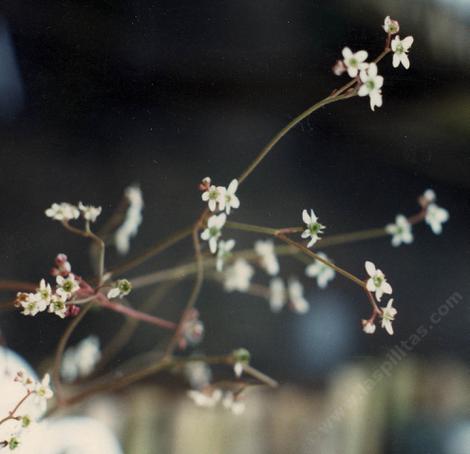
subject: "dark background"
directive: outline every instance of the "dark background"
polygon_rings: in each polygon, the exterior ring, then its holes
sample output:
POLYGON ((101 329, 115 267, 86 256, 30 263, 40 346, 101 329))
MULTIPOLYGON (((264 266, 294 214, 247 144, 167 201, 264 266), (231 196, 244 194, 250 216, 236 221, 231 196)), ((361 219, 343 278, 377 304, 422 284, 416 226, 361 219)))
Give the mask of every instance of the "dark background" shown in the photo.
MULTIPOLYGON (((137 254, 155 241, 194 221, 202 207, 196 184, 207 175, 223 185, 240 173, 275 132, 301 111, 343 83, 329 70, 346 44, 354 50, 366 48, 373 57, 381 51, 385 35, 381 27, 385 14, 401 20, 401 36, 414 35, 410 70, 392 69, 390 57, 379 68, 385 78, 383 107, 371 113, 367 100, 358 98, 324 108, 290 133, 239 190, 241 206, 232 219, 269 226, 299 225, 301 209, 313 206, 329 235, 385 225, 399 213, 411 214, 417 210, 416 197, 430 186, 438 193, 438 204, 450 210, 450 220, 439 237, 423 226, 416 227, 414 244, 394 249, 386 238, 327 250, 337 263, 362 277, 364 259, 371 259, 384 270, 393 286, 398 313, 395 338, 390 338, 381 330, 374 336, 362 335, 359 321, 368 315, 367 302, 355 286, 338 277, 323 293, 303 277, 303 267, 288 258, 281 265, 285 278, 296 273, 303 279, 313 308, 304 318, 289 313, 271 314, 266 303, 238 293, 225 294, 212 283, 206 284, 198 305, 208 333, 201 348, 208 353, 222 353, 242 345, 251 351, 256 365, 284 381, 314 382, 345 361, 380 354, 415 331, 452 293, 459 292, 465 301, 445 318, 415 351, 418 355, 470 358, 469 336, 470 204, 469 100, 470 6, 462 1, 256 1, 66 1, 2 1, 0 31, 0 158, 0 277, 40 281, 58 252, 66 252, 80 275, 90 273, 85 241, 71 236, 42 213, 54 201, 85 202, 103 206, 102 218, 109 216, 120 201, 124 187, 139 182, 145 198, 144 222, 130 254, 137 254)), ((0 327, 9 345, 35 363, 51 352, 64 326, 62 321, 45 316, 35 320, 10 312, 1 316, 0 327)), ((93 330, 105 341, 121 323, 120 317, 106 313, 85 322, 78 338, 93 330)), ((140 268, 144 272, 176 263, 191 254, 191 243, 187 242, 140 268)), ((160 338, 144 326, 122 357, 153 347, 160 338)), ((174 319, 190 288, 189 282, 172 297, 172 309, 166 312, 174 319)), ((236 234, 241 244, 248 245, 259 237, 236 234)), ((258 271, 255 281, 268 282, 258 271)), ((111 251, 108 263, 119 261, 111 251)))

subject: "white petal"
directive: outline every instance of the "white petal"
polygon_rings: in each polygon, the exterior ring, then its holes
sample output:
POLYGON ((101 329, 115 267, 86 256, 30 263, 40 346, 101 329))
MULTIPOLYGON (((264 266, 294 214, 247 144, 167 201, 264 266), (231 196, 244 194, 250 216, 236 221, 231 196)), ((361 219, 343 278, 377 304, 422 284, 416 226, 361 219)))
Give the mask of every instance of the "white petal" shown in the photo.
POLYGON ((406 54, 402 54, 401 57, 401 62, 405 69, 409 69, 410 65, 410 61, 408 56, 406 54))
POLYGON ((375 78, 376 75, 377 77, 378 70, 377 65, 374 63, 370 63, 368 70, 368 74, 373 78, 375 78))
POLYGON ((238 181, 237 179, 233 179, 229 185, 228 188, 228 192, 232 193, 232 194, 236 192, 238 187, 238 181))
POLYGON ((365 264, 365 268, 369 276, 373 277, 376 271, 376 268, 374 263, 370 261, 366 261, 365 264))
POLYGON ((414 41, 414 40, 413 36, 408 36, 401 41, 401 42, 405 50, 405 51, 409 49, 412 45, 414 41))
POLYGON ((367 96, 369 93, 367 86, 363 84, 363 85, 360 86, 358 93, 359 96, 362 97, 367 96))
POLYGON ((355 78, 358 74, 358 68, 353 67, 349 66, 347 70, 348 74, 351 78, 355 78))
POLYGON ((363 50, 356 52, 355 57, 359 62, 363 62, 367 59, 368 55, 367 51, 363 50))
POLYGON ((305 208, 302 212, 302 218, 304 223, 309 224, 310 224, 311 221, 310 218, 306 209, 305 208))
POLYGON ((382 289, 383 293, 390 294, 392 293, 392 289, 391 285, 387 282, 384 282, 382 285, 382 289))
POLYGON ((342 54, 345 60, 349 58, 353 55, 351 49, 347 47, 346 47, 342 49, 342 54))
POLYGON ((377 76, 376 75, 375 82, 375 86, 378 90, 379 89, 383 86, 384 80, 383 76, 379 76, 381 75, 377 76))

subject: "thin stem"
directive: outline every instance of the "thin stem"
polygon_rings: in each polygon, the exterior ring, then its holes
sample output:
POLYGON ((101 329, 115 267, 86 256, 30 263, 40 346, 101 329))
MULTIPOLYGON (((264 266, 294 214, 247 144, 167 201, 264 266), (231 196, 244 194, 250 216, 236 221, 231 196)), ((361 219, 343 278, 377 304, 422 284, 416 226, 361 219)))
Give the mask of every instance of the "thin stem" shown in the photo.
POLYGON ((275 234, 278 230, 273 228, 265 227, 249 224, 231 221, 227 221, 225 224, 226 228, 244 231, 271 235, 275 234))
POLYGON ((293 119, 273 137, 252 162, 243 172, 239 177, 238 180, 240 184, 250 175, 269 153, 278 142, 292 129, 314 112, 322 107, 335 102, 353 97, 357 93, 347 93, 349 94, 334 96, 329 96, 317 102, 297 116, 293 119))
POLYGON ((15 414, 18 410, 21 405, 26 401, 33 392, 28 390, 26 394, 16 405, 9 413, 9 415, 0 420, 0 425, 1 425, 7 421, 14 419, 16 419, 15 414))
POLYGON ((163 240, 157 243, 142 254, 128 261, 113 269, 109 273, 110 276, 120 275, 136 267, 170 247, 189 236, 193 230, 193 226, 181 229, 163 240))
POLYGON ((365 282, 355 276, 347 271, 343 269, 317 254, 312 251, 303 245, 289 238, 283 234, 278 234, 277 238, 297 248, 302 252, 307 255, 321 262, 353 282, 362 288, 366 286, 365 282))
POLYGON ((70 322, 62 336, 59 341, 56 352, 55 357, 54 367, 52 375, 58 401, 59 404, 61 404, 63 400, 63 392, 60 377, 62 359, 66 346, 71 335, 93 305, 93 301, 88 302, 77 316, 70 322))

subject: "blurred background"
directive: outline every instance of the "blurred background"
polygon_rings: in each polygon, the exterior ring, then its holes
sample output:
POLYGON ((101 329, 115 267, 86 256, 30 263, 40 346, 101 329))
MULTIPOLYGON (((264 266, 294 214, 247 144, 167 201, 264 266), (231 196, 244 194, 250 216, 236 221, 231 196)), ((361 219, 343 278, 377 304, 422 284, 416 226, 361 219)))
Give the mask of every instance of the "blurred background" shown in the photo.
MULTIPOLYGON (((246 1, 166 1, 140 0, 35 2, 3 0, 0 11, 0 278, 36 282, 47 273, 57 253, 66 252, 79 275, 91 274, 86 241, 70 235, 42 214, 52 202, 83 202, 103 206, 103 220, 118 208, 125 187, 138 183, 144 195, 144 221, 129 255, 136 255, 158 240, 194 221, 202 209, 197 183, 208 174, 221 185, 240 174, 268 140, 293 117, 343 83, 330 70, 344 46, 378 55, 386 37, 381 27, 386 14, 400 20, 401 36, 414 35, 410 69, 393 69, 389 57, 379 67, 385 78, 383 107, 371 113, 367 100, 358 98, 329 106, 314 114, 285 138, 239 190, 241 205, 232 220, 276 227, 299 224, 302 208, 313 207, 330 235, 383 226, 400 214, 417 212, 416 197, 429 187, 437 191, 437 203, 450 211, 450 219, 439 237, 420 224, 413 245, 392 248, 388 238, 329 248, 327 252, 339 265, 362 277, 364 259, 379 264, 392 284, 398 313, 394 338, 381 331, 370 337, 362 333, 359 321, 370 313, 363 295, 349 282, 337 277, 325 291, 305 277, 302 265, 287 258, 280 263, 283 276, 297 275, 302 279, 312 308, 307 315, 272 314, 267 303, 242 293, 224 293, 217 284, 207 281, 197 304, 207 332, 197 351, 217 355, 241 346, 251 351, 253 365, 281 381, 281 389, 247 394, 247 411, 242 417, 197 408, 184 396, 185 381, 170 377, 148 380, 108 399, 102 408, 90 403, 78 411, 97 413, 118 432, 127 453, 402 453, 470 454, 470 307, 470 238, 470 0, 246 1), (395 350, 456 295, 458 302, 403 356, 395 350), (383 376, 367 385, 378 369, 383 376)), ((31 319, 10 311, 0 314, 0 329, 7 345, 40 369, 47 361, 65 327, 62 321, 46 317, 31 319)), ((166 335, 141 325, 109 367, 116 368, 133 356, 160 346, 166 335)), ((124 321, 116 314, 96 312, 85 320, 73 339, 74 343, 92 332, 105 345, 124 321)), ((140 267, 134 275, 175 265, 192 254, 189 240, 140 267)), ((154 309, 155 313, 176 320, 191 287, 190 279, 171 292, 171 303, 154 309)), ((250 247, 259 236, 233 233, 241 247, 250 247)), ((155 289, 134 294, 131 303, 139 306, 155 289)), ((124 261, 111 249, 107 258, 109 265, 124 261)), ((269 280, 259 271, 253 280, 265 284, 269 280)))

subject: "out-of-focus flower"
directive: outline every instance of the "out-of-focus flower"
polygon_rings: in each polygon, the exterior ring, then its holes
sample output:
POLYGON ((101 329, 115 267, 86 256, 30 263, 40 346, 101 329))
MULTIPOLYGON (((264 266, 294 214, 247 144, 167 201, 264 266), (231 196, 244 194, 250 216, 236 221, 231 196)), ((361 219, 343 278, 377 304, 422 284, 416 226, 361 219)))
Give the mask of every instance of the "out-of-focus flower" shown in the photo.
POLYGON ((294 311, 300 314, 304 314, 309 311, 310 306, 308 302, 304 297, 303 292, 303 287, 301 283, 296 279, 293 278, 289 280, 288 287, 288 292, 290 304, 294 311))
POLYGON ((79 290, 79 284, 74 274, 70 273, 65 277, 59 274, 56 278, 57 287, 56 289, 56 293, 63 297, 66 300, 71 298, 73 294, 79 290))
POLYGON ((201 391, 195 390, 189 390, 187 394, 194 402, 197 406, 211 408, 218 404, 221 401, 223 394, 221 390, 216 388, 215 389, 207 388, 201 391))
POLYGON ((144 205, 142 193, 141 189, 137 186, 129 186, 125 191, 125 196, 129 204, 126 213, 124 221, 116 231, 114 237, 116 249, 122 256, 128 253, 130 246, 130 239, 136 236, 140 225, 142 222, 142 212, 144 205))
POLYGON ((212 378, 212 373, 210 368, 205 362, 201 361, 191 361, 186 364, 184 368, 184 372, 192 388, 198 390, 204 389, 207 385, 208 386, 212 378))
POLYGON ((392 287, 387 281, 383 272, 375 267, 375 264, 369 261, 365 261, 365 268, 369 276, 366 286, 368 291, 375 292, 375 296, 379 302, 384 294, 392 294, 392 287))
MULTIPOLYGON (((328 282, 334 279, 336 273, 332 268, 326 265, 322 262, 316 259, 312 264, 308 265, 305 270, 306 275, 317 279, 317 283, 320 288, 327 288, 328 282)), ((319 252, 316 254, 326 260, 331 261, 323 252, 319 252)))
POLYGON ((230 213, 232 208, 235 209, 239 208, 240 204, 240 199, 236 196, 236 192, 238 188, 238 179, 233 179, 230 183, 225 192, 224 196, 225 202, 225 206, 221 210, 225 209, 228 216, 230 213))
POLYGON ((53 203, 50 208, 46 209, 45 212, 46 216, 52 218, 53 220, 64 221, 68 221, 79 218, 80 213, 78 209, 75 205, 63 202, 61 203, 53 203))
POLYGON ((91 374, 101 357, 100 344, 99 339, 95 336, 91 335, 84 339, 79 343, 76 346, 70 347, 65 351, 62 363, 61 374, 65 381, 71 382, 79 378, 85 377, 91 374))
POLYGON ((259 257, 261 266, 269 275, 273 276, 279 273, 279 263, 275 253, 274 245, 273 241, 269 240, 259 240, 255 242, 254 249, 256 253, 259 257))
POLYGON ((403 243, 408 244, 412 243, 413 241, 412 227, 405 216, 400 214, 396 216, 395 224, 388 224, 385 228, 388 234, 392 235, 392 246, 396 247, 403 243))
POLYGON ((50 374, 45 374, 42 380, 36 384, 34 391, 36 397, 36 401, 40 405, 45 406, 48 399, 52 398, 53 393, 50 387, 50 374))
POLYGON ((205 230, 201 234, 202 239, 209 242, 210 251, 214 254, 216 253, 218 240, 221 235, 221 231, 226 221, 226 213, 222 213, 218 215, 214 215, 210 216, 207 222, 207 226, 205 230))
POLYGON ((393 57, 392 62, 394 68, 398 67, 401 63, 405 69, 409 69, 410 65, 409 58, 407 54, 409 50, 413 43, 414 39, 412 36, 408 36, 402 40, 397 36, 391 41, 391 47, 394 53, 393 57))
POLYGON ((121 298, 128 295, 132 290, 132 285, 130 281, 126 279, 120 279, 114 284, 113 288, 108 291, 107 295, 108 299, 121 298))
POLYGON ((217 271, 222 272, 225 262, 230 258, 232 254, 231 252, 235 245, 235 240, 231 239, 223 242, 223 240, 219 241, 218 246, 216 263, 216 267, 217 271))
POLYGON ((394 333, 392 323, 394 320, 397 313, 397 310, 393 307, 392 306, 394 300, 393 299, 389 299, 387 306, 382 308, 382 313, 381 315, 382 319, 381 326, 389 333, 387 334, 393 335, 394 333))
POLYGON ((82 213, 83 218, 91 222, 95 222, 98 216, 101 214, 102 208, 89 205, 84 205, 80 200, 79 205, 78 204, 79 209, 82 213))
POLYGON ((431 227, 432 231, 436 234, 440 234, 442 231, 442 224, 448 221, 449 217, 449 212, 445 209, 438 206, 434 203, 430 203, 427 208, 425 218, 425 222, 431 227))
POLYGON ((390 16, 386 16, 384 20, 383 28, 386 33, 392 35, 398 33, 400 28, 399 26, 399 22, 396 20, 390 18, 390 16))
POLYGON ((270 281, 270 295, 269 297, 270 307, 273 312, 278 312, 282 309, 285 304, 287 300, 287 294, 285 286, 283 280, 278 277, 274 278, 270 281))
POLYGON ((217 210, 217 205, 219 205, 219 209, 222 210, 225 208, 226 198, 225 200, 226 188, 221 186, 210 185, 201 196, 203 201, 208 203, 209 210, 213 212, 217 210))
POLYGON ((199 312, 194 308, 188 315, 185 320, 182 330, 182 336, 179 342, 179 347, 182 349, 186 348, 188 345, 193 346, 198 344, 202 341, 204 334, 204 326, 203 322, 199 318, 199 312))
POLYGON ((232 354, 235 361, 234 366, 234 372, 236 376, 236 377, 240 378, 244 370, 244 366, 249 364, 251 356, 250 352, 246 349, 244 348, 240 348, 236 350, 232 352, 232 354))
POLYGON ((358 95, 362 97, 365 96, 370 96, 370 106, 372 111, 374 111, 375 107, 382 107, 382 96, 381 89, 384 80, 382 76, 378 75, 378 69, 376 63, 371 63, 367 69, 360 72, 360 79, 362 83, 358 91, 358 95))
POLYGON ((423 194, 421 197, 426 203, 426 205, 431 203, 435 201, 436 199, 436 195, 435 191, 431 189, 427 189, 423 194))
POLYGON ((344 65, 346 66, 349 77, 355 78, 358 74, 359 71, 364 70, 368 67, 368 63, 365 62, 369 54, 365 50, 361 50, 355 53, 352 52, 350 48, 346 47, 342 49, 342 54, 344 58, 344 65))
POLYGON ((229 267, 225 270, 224 283, 224 287, 226 291, 232 291, 237 290, 241 292, 247 291, 250 285, 254 272, 253 267, 244 259, 239 258, 229 267))
POLYGON ((346 65, 345 65, 343 60, 337 60, 335 64, 334 64, 332 68, 332 72, 337 76, 340 76, 347 70, 346 65))
POLYGON ((224 397, 222 401, 222 403, 223 407, 230 411, 235 415, 239 415, 243 414, 246 408, 245 403, 237 396, 232 392, 227 392, 224 397))
POLYGON ((56 256, 55 260, 55 264, 56 266, 51 269, 50 274, 53 276, 59 276, 57 275, 67 276, 71 271, 71 265, 66 255, 62 253, 56 256))
POLYGON ((372 322, 369 320, 362 320, 363 330, 366 334, 374 334, 376 330, 376 325, 372 322))
POLYGON ((318 218, 314 212, 312 208, 309 215, 308 211, 305 208, 302 213, 302 218, 307 227, 302 233, 301 237, 305 239, 310 238, 309 242, 307 245, 309 248, 315 244, 320 238, 319 235, 323 233, 325 226, 318 222, 318 218))

